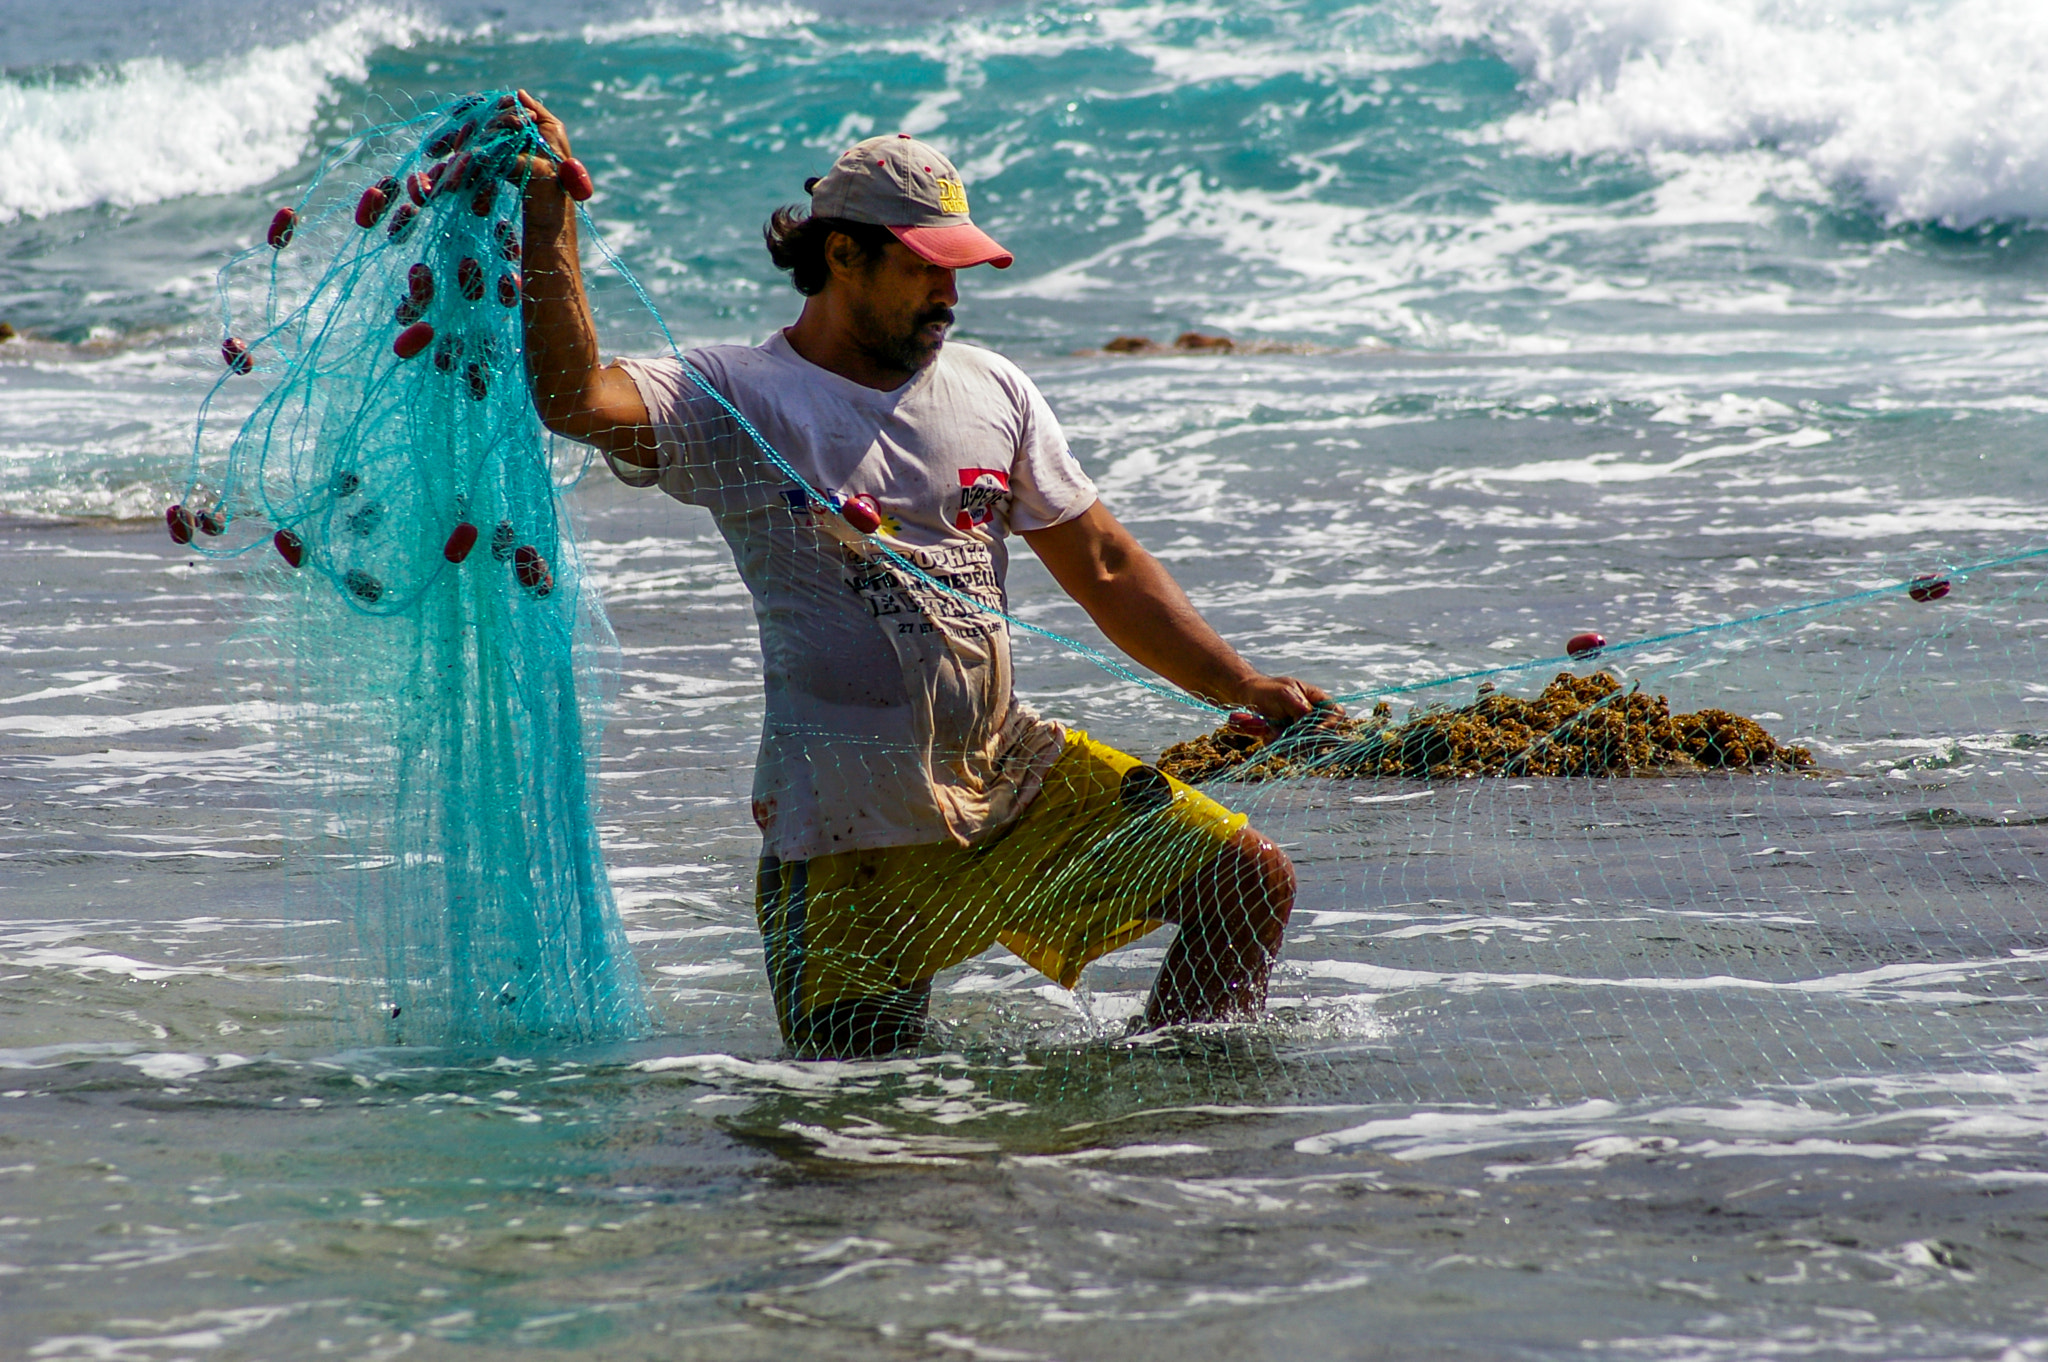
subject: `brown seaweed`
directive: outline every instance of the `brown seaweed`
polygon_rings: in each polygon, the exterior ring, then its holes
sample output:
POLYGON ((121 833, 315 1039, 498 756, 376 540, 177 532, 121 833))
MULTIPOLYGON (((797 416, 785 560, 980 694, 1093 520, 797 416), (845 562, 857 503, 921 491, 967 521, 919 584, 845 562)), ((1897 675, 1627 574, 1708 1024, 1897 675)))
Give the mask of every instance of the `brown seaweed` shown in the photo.
POLYGON ((1269 738, 1224 728, 1166 749, 1158 768, 1186 782, 1220 779, 1255 782, 1306 776, 1351 779, 1398 777, 1441 779, 1468 776, 1615 776, 1683 770, 1805 770, 1814 765, 1807 748, 1780 744, 1754 720, 1718 708, 1673 715, 1666 697, 1626 688, 1609 672, 1582 677, 1560 672, 1533 701, 1482 686, 1477 700, 1461 708, 1424 710, 1397 724, 1384 700, 1367 717, 1351 718, 1319 711, 1269 738))

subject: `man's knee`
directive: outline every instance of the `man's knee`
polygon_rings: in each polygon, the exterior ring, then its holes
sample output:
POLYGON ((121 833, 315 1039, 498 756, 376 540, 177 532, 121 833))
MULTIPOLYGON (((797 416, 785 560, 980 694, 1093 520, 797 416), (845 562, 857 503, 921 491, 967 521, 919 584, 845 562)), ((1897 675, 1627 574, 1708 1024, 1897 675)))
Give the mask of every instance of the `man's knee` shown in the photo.
POLYGON ((1283 925, 1290 913, 1297 887, 1296 874, 1290 858, 1272 841, 1248 826, 1238 830, 1226 845, 1219 859, 1228 858, 1228 864, 1223 870, 1225 882, 1236 887, 1239 898, 1248 906, 1268 909, 1283 925))

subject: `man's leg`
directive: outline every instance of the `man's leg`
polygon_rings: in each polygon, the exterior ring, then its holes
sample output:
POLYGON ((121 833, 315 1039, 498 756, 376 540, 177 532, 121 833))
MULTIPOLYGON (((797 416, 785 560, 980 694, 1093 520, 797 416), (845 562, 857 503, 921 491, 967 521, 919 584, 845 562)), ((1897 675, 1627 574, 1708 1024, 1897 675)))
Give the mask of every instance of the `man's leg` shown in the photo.
POLYGON ((872 1059, 915 1048, 922 1043, 926 1028, 930 997, 930 980, 876 996, 847 999, 798 1014, 789 1039, 796 1056, 805 1059, 872 1059))
POLYGON ((1221 851, 1157 906, 1156 916, 1178 925, 1179 932, 1162 965, 1144 1015, 1145 1029, 1187 1022, 1244 1020, 1257 1016, 1265 1004, 1269 973, 1278 953, 1294 900, 1296 881, 1292 863, 1276 845, 1246 826, 1233 833, 1221 851))

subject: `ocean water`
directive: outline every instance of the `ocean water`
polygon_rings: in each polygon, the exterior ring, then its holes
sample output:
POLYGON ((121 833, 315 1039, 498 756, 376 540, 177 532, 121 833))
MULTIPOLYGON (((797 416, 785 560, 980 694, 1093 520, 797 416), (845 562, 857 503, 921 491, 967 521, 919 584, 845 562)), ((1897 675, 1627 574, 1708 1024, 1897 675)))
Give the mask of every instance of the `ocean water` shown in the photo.
MULTIPOLYGON (((0 318, 21 332, 0 353, 0 1347, 33 1358, 750 1357, 2027 1358, 2048 1355, 2048 770, 2042 652, 2048 401, 2048 9, 2014 0, 1048 4, 325 3, 287 10, 191 0, 57 7, 0 0, 0 318), (223 321, 213 276, 351 130, 474 87, 518 85, 550 102, 598 179, 593 221, 681 339, 750 342, 796 312, 759 246, 759 223, 854 137, 906 129, 946 147, 1016 267, 965 276, 959 331, 1032 372, 1106 496, 1248 655, 1352 694, 1553 657, 1578 629, 1641 639, 1947 572, 1956 593, 1921 606, 1891 594, 1614 658, 1681 708, 1725 704, 1814 749, 1823 777, 1417 783, 1237 791, 1303 868, 1270 1023, 1127 1044, 1120 1034, 1161 954, 1154 940, 1103 962, 1068 996, 996 952, 940 979, 933 1046, 881 1064, 793 1064, 779 1053, 749 906, 758 665, 747 597, 702 515, 588 476, 569 495, 623 658, 604 750, 602 827, 616 895, 661 1016, 655 1033, 619 1047, 476 1053, 366 1043, 337 1004, 329 927, 308 917, 285 830, 318 822, 243 623, 262 568, 197 560, 163 538, 223 321), (1231 353, 1104 354, 1106 340, 1228 334, 1231 353)), ((1020 688, 1039 706, 1148 757, 1205 722, 1037 639, 1019 645, 1020 688)), ((628 285, 607 273, 593 290, 609 347, 648 354, 662 342, 628 285)), ((1100 642, 1021 551, 1012 605, 1029 622, 1100 642)), ((1496 678, 1530 691, 1556 663, 1496 678)))

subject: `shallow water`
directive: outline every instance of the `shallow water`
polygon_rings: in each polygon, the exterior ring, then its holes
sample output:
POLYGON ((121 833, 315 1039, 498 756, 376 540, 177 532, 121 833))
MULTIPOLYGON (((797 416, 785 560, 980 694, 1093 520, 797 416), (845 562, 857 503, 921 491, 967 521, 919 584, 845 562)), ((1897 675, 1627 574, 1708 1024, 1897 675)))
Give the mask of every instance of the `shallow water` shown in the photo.
MULTIPOLYGON (((845 139, 901 125, 946 144, 1018 267, 966 280, 961 334, 1016 356, 1040 382, 1107 498, 1255 658, 1353 693, 1549 657, 1579 628, 1639 639, 2040 548, 2048 523, 2037 475, 2045 149, 2026 66, 2040 19, 2022 5, 1768 7, 1699 0, 1650 14, 1589 3, 1226 7, 323 6, 283 20, 200 2, 83 20, 0 4, 0 316, 31 333, 0 352, 0 1342, 34 1358, 442 1357, 521 1347, 569 1357, 2036 1357, 2048 1352, 2048 890, 2039 559, 1979 570, 1927 605, 1890 595, 1611 655, 1607 663, 1685 708, 1726 704, 1815 749, 1823 775, 1227 788, 1298 860, 1302 895, 1265 1024, 1126 1042, 1161 942, 1111 956, 1066 995, 998 951, 942 978, 928 1050, 881 1064, 792 1064, 779 1054, 749 908, 758 667, 747 597, 702 515, 589 477, 570 495, 623 652, 603 758, 603 832, 615 892, 661 1014, 657 1033, 624 1046, 497 1055, 377 1045, 335 966, 347 934, 312 911, 284 829, 320 826, 242 620, 269 566, 194 560, 161 536, 218 330, 210 277, 355 117, 477 83, 528 83, 564 109, 601 183, 596 220, 682 337, 746 340, 793 313, 751 233, 845 139), (1256 353, 1106 357, 1104 339, 1195 328, 1267 344, 1256 353)), ((1030 640, 1019 682, 1036 704, 1148 757, 1204 720, 1030 640)), ((1023 619, 1100 642, 1021 552, 1012 603, 1023 619)), ((620 349, 659 348, 622 286, 600 284, 599 307, 620 349)), ((1492 678, 1530 694, 1558 663, 1492 678)), ((1464 702, 1473 682, 1394 698, 1464 702)))

